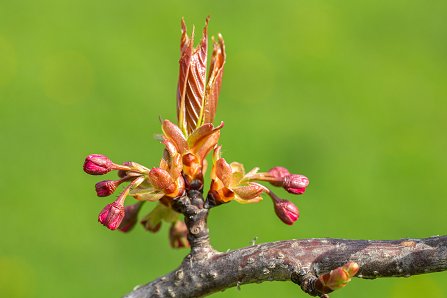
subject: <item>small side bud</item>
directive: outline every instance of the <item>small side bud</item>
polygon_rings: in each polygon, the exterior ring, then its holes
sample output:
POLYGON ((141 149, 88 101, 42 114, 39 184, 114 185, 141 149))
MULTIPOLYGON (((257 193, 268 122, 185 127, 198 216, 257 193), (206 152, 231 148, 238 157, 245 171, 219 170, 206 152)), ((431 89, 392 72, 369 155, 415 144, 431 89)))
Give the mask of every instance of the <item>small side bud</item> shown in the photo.
POLYGON ((98 197, 105 197, 110 195, 114 193, 116 189, 119 185, 121 182, 119 179, 118 181, 112 180, 106 180, 96 183, 95 188, 98 197))
POLYGON ((156 221, 150 215, 150 213, 144 217, 141 221, 142 226, 143 224, 144 229, 148 231, 153 233, 157 233, 160 229, 162 224, 161 219, 156 221))
POLYGON ((290 173, 287 169, 283 167, 277 166, 278 167, 274 167, 268 171, 268 174, 277 179, 279 180, 277 181, 271 181, 270 183, 275 186, 279 187, 282 186, 282 179, 286 176, 290 175, 290 173))
POLYGON ((119 202, 116 201, 112 203, 105 206, 103 210, 99 213, 98 221, 109 229, 114 230, 118 228, 122 221, 125 215, 125 213, 124 206, 119 202))
POLYGON ((283 179, 283 183, 282 185, 284 189, 290 193, 295 194, 302 194, 305 192, 306 188, 309 184, 309 182, 308 178, 302 175, 298 175, 294 174, 293 175, 289 175, 284 177, 283 179))
POLYGON ((137 222, 138 218, 138 214, 144 202, 138 202, 138 203, 130 205, 125 206, 124 211, 125 211, 125 215, 120 225, 119 226, 119 230, 123 232, 128 232, 133 229, 133 228, 137 222))
POLYGON ((329 293, 333 291, 344 287, 350 282, 352 277, 354 277, 361 267, 355 262, 351 261, 340 267, 336 268, 328 273, 321 275, 316 282, 315 286, 318 291, 322 293, 329 293))
POLYGON ((103 155, 99 154, 92 154, 88 156, 87 156, 84 163, 83 168, 86 173, 93 175, 101 175, 105 174, 109 172, 113 169, 113 162, 107 157, 103 155))
POLYGON ((179 220, 175 222, 171 225, 171 227, 169 233, 170 244, 172 248, 186 248, 190 246, 190 245, 187 239, 188 231, 186 225, 183 221, 179 220))
POLYGON ((354 277, 358 272, 360 268, 360 266, 355 262, 351 261, 342 266, 345 271, 352 277, 354 277))

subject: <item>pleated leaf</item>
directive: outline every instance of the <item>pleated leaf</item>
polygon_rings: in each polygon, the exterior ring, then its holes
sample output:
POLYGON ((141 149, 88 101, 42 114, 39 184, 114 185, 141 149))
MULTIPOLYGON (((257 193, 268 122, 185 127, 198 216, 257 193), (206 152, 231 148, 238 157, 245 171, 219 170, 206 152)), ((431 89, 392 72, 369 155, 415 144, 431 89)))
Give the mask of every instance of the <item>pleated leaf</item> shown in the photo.
POLYGON ((226 60, 224 40, 221 34, 219 34, 217 43, 213 37, 213 51, 211 59, 210 68, 208 76, 208 80, 206 89, 203 113, 202 123, 212 123, 214 119, 217 107, 221 86, 225 61, 226 60))
POLYGON ((208 17, 203 32, 202 39, 196 49, 193 49, 194 35, 194 28, 190 39, 188 36, 185 23, 183 19, 182 20, 181 54, 177 95, 177 113, 180 129, 187 135, 197 128, 201 119, 204 110, 202 110, 205 96, 206 72, 208 37, 207 35, 208 17))

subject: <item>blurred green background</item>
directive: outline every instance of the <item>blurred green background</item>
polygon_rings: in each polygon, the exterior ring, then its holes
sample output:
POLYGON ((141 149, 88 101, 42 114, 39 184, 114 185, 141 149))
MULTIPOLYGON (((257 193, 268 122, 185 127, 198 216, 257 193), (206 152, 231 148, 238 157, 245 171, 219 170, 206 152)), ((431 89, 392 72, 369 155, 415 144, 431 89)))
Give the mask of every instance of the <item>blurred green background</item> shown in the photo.
MULTIPOLYGON (((163 147, 152 139, 160 130, 158 116, 174 120, 181 18, 201 29, 208 14, 212 16, 208 32, 224 34, 228 56, 216 121, 225 120, 221 141, 226 159, 244 162, 247 168, 258 166, 265 170, 278 164, 310 177, 311 185, 304 196, 292 198, 301 210, 301 219, 292 227, 282 224, 275 216, 269 199, 257 205, 229 204, 213 210, 210 220, 212 243, 221 251, 248 245, 255 236, 259 242, 305 237, 339 237, 363 239, 390 239, 406 237, 423 237, 446 233, 447 219, 447 48, 447 1, 254 1, 116 1, 80 0, 14 1, 0 0, 0 92, 1 180, 0 297, 119 297, 133 288, 170 271, 180 263, 187 251, 174 251, 168 245, 166 224, 156 236, 138 227, 130 234, 109 231, 97 223, 97 214, 110 199, 95 197, 94 184, 102 178, 89 176, 82 172, 83 159, 90 153, 104 153, 117 162, 132 160, 151 166, 158 164, 163 147)), ((447 297, 447 272, 406 279, 356 280, 332 297, 447 297)), ((242 286, 241 291, 230 289, 213 297, 308 297, 291 283, 276 282, 242 286)), ((287 193, 278 191, 281 196, 291 198, 287 193)))

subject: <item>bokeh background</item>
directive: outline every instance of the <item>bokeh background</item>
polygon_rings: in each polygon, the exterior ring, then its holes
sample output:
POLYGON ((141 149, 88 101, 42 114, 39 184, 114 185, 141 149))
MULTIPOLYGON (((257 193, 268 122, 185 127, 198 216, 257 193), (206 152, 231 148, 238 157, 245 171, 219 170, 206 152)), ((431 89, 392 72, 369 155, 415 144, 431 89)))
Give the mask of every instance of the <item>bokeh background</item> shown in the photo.
MULTIPOLYGON (((255 236, 259 242, 308 237, 335 237, 363 239, 390 239, 406 237, 423 237, 446 233, 447 189, 447 1, 437 1, 297 1, 196 1, 0 0, 0 134, 1 138, 0 297, 12 298, 65 297, 119 297, 133 288, 172 270, 180 263, 186 252, 171 250, 167 239, 168 225, 155 236, 138 227, 130 234, 109 231, 97 223, 97 214, 110 199, 95 197, 94 184, 102 178, 89 176, 82 172, 83 158, 90 153, 104 153, 117 162, 132 160, 151 166, 158 164, 163 147, 152 139, 160 130, 158 116, 174 120, 181 16, 201 30, 207 15, 213 16, 208 29, 211 34, 223 33, 226 42, 228 57, 216 121, 225 120, 221 141, 227 160, 244 162, 247 168, 258 166, 265 170, 278 164, 310 177, 311 185, 304 196, 291 198, 286 192, 277 191, 281 196, 293 199, 301 210, 301 219, 292 228, 283 224, 274 216, 271 202, 267 199, 256 205, 229 204, 214 210, 209 220, 212 242, 220 251, 247 246, 255 236)), ((447 297, 447 272, 404 279, 356 280, 333 297, 447 297)), ((267 282, 218 293, 213 297, 306 297, 293 283, 267 282)))

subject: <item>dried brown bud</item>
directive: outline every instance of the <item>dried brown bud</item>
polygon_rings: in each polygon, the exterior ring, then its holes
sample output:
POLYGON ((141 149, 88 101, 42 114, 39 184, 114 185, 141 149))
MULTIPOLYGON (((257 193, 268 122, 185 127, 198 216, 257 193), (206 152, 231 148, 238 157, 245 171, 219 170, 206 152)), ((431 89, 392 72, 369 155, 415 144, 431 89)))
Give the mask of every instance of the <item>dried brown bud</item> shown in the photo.
POLYGON ((183 221, 179 220, 174 223, 171 226, 169 233, 170 244, 172 248, 185 248, 190 246, 187 238, 188 232, 186 225, 183 221))
POLYGON ((139 202, 134 204, 125 206, 124 211, 125 211, 125 215, 119 227, 119 230, 123 232, 128 232, 133 229, 138 220, 138 214, 144 202, 139 202))

